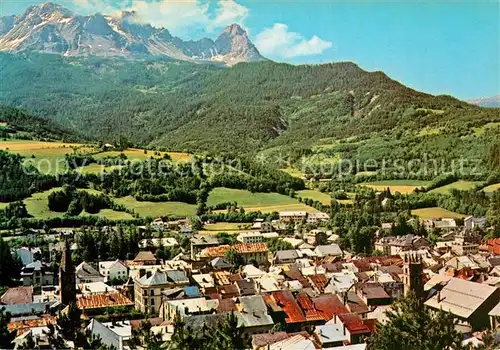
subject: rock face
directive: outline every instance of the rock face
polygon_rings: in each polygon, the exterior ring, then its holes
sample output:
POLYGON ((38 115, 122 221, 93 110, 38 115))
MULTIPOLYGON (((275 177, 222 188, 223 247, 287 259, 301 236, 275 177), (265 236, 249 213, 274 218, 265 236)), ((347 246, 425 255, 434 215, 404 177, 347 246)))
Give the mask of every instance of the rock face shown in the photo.
POLYGON ((187 61, 202 62, 222 62, 228 65, 250 61, 260 61, 265 59, 249 39, 246 32, 237 23, 227 27, 215 42, 207 37, 196 41, 186 41, 174 36, 165 28, 156 28, 140 22, 134 11, 124 11, 114 17, 98 14, 83 16, 75 14, 68 9, 52 3, 44 3, 37 6, 31 6, 21 16, 8 16, 0 18, 0 51, 17 52, 36 52, 60 54, 67 56, 87 55, 106 56, 120 56, 130 58, 143 58, 149 56, 163 56, 187 61))

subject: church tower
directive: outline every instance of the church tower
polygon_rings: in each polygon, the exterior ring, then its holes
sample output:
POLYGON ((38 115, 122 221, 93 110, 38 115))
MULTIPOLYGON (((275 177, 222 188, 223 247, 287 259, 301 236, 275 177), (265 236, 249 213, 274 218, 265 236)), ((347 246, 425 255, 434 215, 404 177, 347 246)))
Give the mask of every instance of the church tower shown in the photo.
POLYGON ((72 303, 76 303, 76 284, 75 269, 72 262, 71 258, 71 254, 69 242, 67 238, 65 238, 65 246, 62 253, 61 262, 59 269, 59 286, 60 300, 62 304, 67 305, 72 303))
POLYGON ((404 294, 406 298, 410 291, 413 291, 417 298, 421 298, 424 296, 423 265, 421 256, 410 254, 404 256, 404 261, 403 270, 404 276, 403 280, 404 286, 404 294))

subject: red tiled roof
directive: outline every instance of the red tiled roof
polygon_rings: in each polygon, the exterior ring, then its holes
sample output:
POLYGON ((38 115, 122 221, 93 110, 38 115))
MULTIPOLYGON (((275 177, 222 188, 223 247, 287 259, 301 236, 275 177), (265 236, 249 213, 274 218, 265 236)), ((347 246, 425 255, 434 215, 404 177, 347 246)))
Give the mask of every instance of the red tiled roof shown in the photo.
POLYGON ((309 277, 311 281, 321 293, 323 293, 325 288, 328 284, 329 279, 327 278, 325 274, 315 274, 317 275, 313 275, 309 276, 309 277))
POLYGON ((134 262, 145 262, 143 261, 152 262, 156 262, 157 259, 151 251, 140 251, 137 255, 134 260, 134 262))
POLYGON ((45 326, 56 323, 56 316, 45 316, 41 318, 29 320, 19 321, 9 322, 8 327, 9 331, 17 330, 17 334, 18 336, 23 334, 30 329, 34 327, 40 327, 45 326))
POLYGON ((492 253, 496 255, 500 255, 500 238, 495 238, 497 239, 491 239, 487 241, 485 245, 487 250, 492 253))
POLYGON ((322 312, 327 320, 330 320, 336 315, 347 313, 349 313, 349 311, 337 295, 329 294, 324 294, 312 299, 313 302, 316 309, 322 312))
POLYGON ((238 253, 242 254, 255 253, 263 253, 268 252, 268 248, 266 243, 258 242, 260 243, 247 243, 237 244, 233 246, 234 250, 238 253))
POLYGON ((272 296, 275 301, 277 305, 281 307, 288 317, 285 320, 286 323, 294 323, 305 322, 306 319, 302 311, 297 302, 290 291, 275 291, 277 292, 272 292, 272 296))
POLYGON ((302 309, 304 313, 307 320, 307 321, 311 321, 322 320, 328 321, 330 319, 326 319, 322 312, 319 311, 315 309, 315 307, 313 303, 307 294, 303 293, 299 293, 296 297, 299 305, 302 309))
POLYGON ((202 252, 203 256, 211 258, 219 257, 223 257, 227 251, 228 251, 232 248, 228 245, 220 245, 222 246, 208 247, 202 250, 202 252))
POLYGON ((287 271, 283 271, 284 274, 291 280, 296 280, 300 282, 302 284, 303 288, 307 288, 311 286, 309 282, 295 266, 291 266, 293 267, 291 269, 287 271))
POLYGON ((33 302, 33 286, 22 286, 20 287, 10 288, 1 296, 0 303, 4 305, 29 304, 33 302))
POLYGON ((122 294, 116 292, 114 293, 106 293, 83 296, 78 297, 77 302, 77 307, 81 309, 93 309, 106 307, 127 306, 131 306, 135 304, 128 298, 122 294))
POLYGON ((350 334, 357 334, 370 333, 370 329, 365 325, 360 317, 356 314, 350 313, 345 313, 347 314, 342 314, 338 315, 339 320, 340 320, 349 331, 350 334))

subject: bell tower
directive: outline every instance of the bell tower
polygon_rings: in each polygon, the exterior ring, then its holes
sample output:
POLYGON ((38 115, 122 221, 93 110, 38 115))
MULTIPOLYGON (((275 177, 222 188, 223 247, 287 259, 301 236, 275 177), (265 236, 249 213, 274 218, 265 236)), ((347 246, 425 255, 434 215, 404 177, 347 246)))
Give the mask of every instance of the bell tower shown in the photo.
POLYGON ((404 296, 406 297, 412 290, 418 298, 422 298, 424 295, 423 270, 423 265, 421 256, 418 256, 410 253, 410 254, 405 255, 404 260, 403 270, 404 276, 403 280, 404 286, 404 296))
POLYGON ((75 269, 71 259, 71 254, 69 242, 67 238, 65 238, 65 244, 62 255, 59 270, 59 290, 60 300, 62 304, 67 305, 72 303, 76 303, 76 284, 75 269))

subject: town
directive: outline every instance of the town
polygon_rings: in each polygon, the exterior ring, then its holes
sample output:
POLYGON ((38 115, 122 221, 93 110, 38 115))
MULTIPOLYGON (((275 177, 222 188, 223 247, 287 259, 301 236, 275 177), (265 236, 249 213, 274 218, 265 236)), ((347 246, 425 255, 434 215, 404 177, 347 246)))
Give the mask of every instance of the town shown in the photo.
MULTIPOLYGON (((210 325, 215 327, 232 315, 236 326, 247 341, 245 347, 256 349, 321 349, 364 350, 372 334, 388 321, 388 313, 399 300, 409 296, 419 300, 430 310, 441 310, 452 316, 461 335, 463 346, 480 346, 491 332, 498 329, 500 314, 500 238, 482 242, 475 230, 485 228, 486 220, 480 217, 467 216, 460 225, 453 219, 429 219, 422 222, 426 229, 439 229, 441 235, 433 244, 426 238, 411 234, 396 236, 391 235, 393 224, 382 224, 376 234, 374 253, 369 256, 343 251, 337 243, 339 237, 334 231, 322 228, 329 218, 326 213, 308 213, 304 211, 281 211, 277 220, 256 219, 250 230, 233 236, 200 234, 193 229, 189 218, 173 221, 154 220, 150 225, 139 227, 138 253, 130 260, 84 261, 76 265, 71 256, 85 248, 79 244, 84 233, 82 229, 56 231, 48 243, 49 257, 44 258, 40 247, 21 246, 11 253, 19 257, 23 265, 20 275, 22 286, 8 288, 1 297, 2 311, 11 314, 8 329, 16 334, 13 344, 20 349, 31 343, 41 347, 50 345, 57 319, 76 312, 85 322, 88 333, 114 349, 152 348, 151 338, 160 344, 168 344, 175 336, 175 327, 181 324, 194 334, 210 325), (164 249, 174 249, 177 254, 166 259, 162 258, 164 249), (299 226, 310 222, 316 229, 298 231, 299 226), (52 269, 49 262, 55 257, 60 260, 57 270, 52 269), (294 233, 286 229, 294 226, 294 233)), ((60 343, 69 348, 75 347, 74 340, 60 333, 60 343)), ((42 234, 29 229, 25 241, 36 242, 42 234)), ((99 228, 109 236, 119 236, 118 227, 99 228)))

